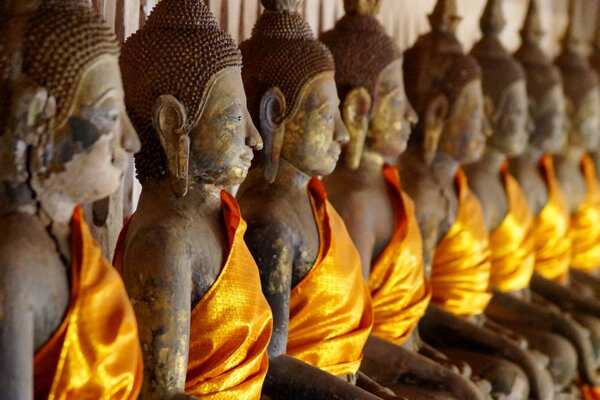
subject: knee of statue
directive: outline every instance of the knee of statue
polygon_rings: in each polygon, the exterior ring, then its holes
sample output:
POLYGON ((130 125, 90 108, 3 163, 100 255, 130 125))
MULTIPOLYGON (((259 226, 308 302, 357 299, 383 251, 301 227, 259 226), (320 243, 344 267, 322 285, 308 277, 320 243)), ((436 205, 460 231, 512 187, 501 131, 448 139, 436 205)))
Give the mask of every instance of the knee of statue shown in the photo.
POLYGON ((78 204, 90 202, 109 195, 117 189, 127 164, 128 153, 137 151, 140 142, 126 115, 118 59, 119 47, 111 28, 86 5, 78 1, 55 1, 47 0, 7 23, 0 40, 0 75, 14 82, 24 77, 26 86, 10 85, 7 91, 2 90, 3 114, 0 123, 0 202, 2 229, 9 234, 1 238, 0 296, 5 299, 3 317, 0 323, 0 369, 14 372, 0 379, 4 396, 11 398, 29 398, 33 392, 36 398, 75 396, 84 397, 92 391, 101 397, 115 395, 121 399, 136 397, 140 389, 141 357, 134 314, 119 276, 103 258, 82 217, 78 204), (98 300, 98 293, 111 293, 110 305, 98 300), (16 53, 22 62, 7 63, 16 53))

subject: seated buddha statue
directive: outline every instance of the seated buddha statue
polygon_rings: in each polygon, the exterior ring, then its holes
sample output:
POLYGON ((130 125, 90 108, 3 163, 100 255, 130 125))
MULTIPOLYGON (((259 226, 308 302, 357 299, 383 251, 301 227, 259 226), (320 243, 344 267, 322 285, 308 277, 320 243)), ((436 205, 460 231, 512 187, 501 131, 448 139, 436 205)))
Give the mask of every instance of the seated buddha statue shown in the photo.
POLYGON ((259 129, 265 145, 248 177, 241 186, 237 196, 248 225, 246 241, 259 267, 263 291, 273 311, 274 327, 269 352, 271 359, 286 354, 322 371, 323 378, 332 376, 349 386, 356 383, 365 388, 364 376, 358 377, 364 347, 372 328, 373 313, 369 289, 362 275, 359 254, 341 218, 329 202, 325 188, 317 176, 326 176, 334 170, 343 144, 348 141, 348 134, 340 115, 338 98, 334 77, 334 61, 328 49, 315 39, 311 29, 297 11, 299 1, 265 1, 265 10, 257 21, 251 37, 240 45, 244 60, 242 75, 247 96, 249 112, 259 129))
POLYGON ((543 34, 537 2, 531 2, 522 33, 523 44, 515 55, 525 69, 530 113, 534 127, 529 139, 527 148, 523 154, 512 159, 509 164, 511 174, 515 177, 521 186, 527 189, 524 193, 529 208, 534 217, 532 228, 535 256, 534 274, 529 285, 533 291, 532 301, 542 306, 549 314, 549 318, 536 324, 536 328, 544 328, 550 320, 553 331, 567 337, 577 352, 579 379, 595 385, 597 377, 590 332, 569 315, 560 312, 560 308, 571 306, 581 310, 594 307, 594 302, 582 300, 582 296, 565 286, 568 280, 572 253, 569 212, 564 194, 557 179, 552 155, 556 154, 565 146, 567 126, 565 99, 560 72, 544 53, 540 44, 543 34))
POLYGON ((238 184, 245 178, 255 149, 262 148, 262 142, 248 114, 241 76, 242 55, 231 37, 220 29, 205 3, 192 0, 163 0, 152 11, 143 27, 126 41, 120 58, 128 113, 140 135, 142 146, 136 157, 136 168, 142 191, 138 207, 121 232, 115 256, 115 265, 122 275, 137 317, 144 360, 144 382, 141 395, 143 399, 260 399, 268 364, 267 348, 272 330, 271 312, 261 290, 258 270, 244 241, 246 226, 234 197, 222 189, 227 186, 238 184))
POLYGON ((535 263, 534 243, 532 234, 533 216, 530 211, 523 191, 508 169, 507 158, 521 155, 526 149, 531 128, 524 70, 502 45, 499 37, 505 24, 501 0, 489 0, 480 23, 484 37, 473 47, 472 53, 477 59, 482 69, 482 80, 485 99, 485 112, 491 128, 491 134, 487 139, 486 149, 481 160, 465 167, 471 187, 480 200, 487 229, 490 233, 491 269, 490 285, 494 291, 494 297, 486 309, 486 315, 524 335, 527 339, 531 348, 539 351, 550 358, 549 370, 552 374, 557 394, 577 389, 571 386, 577 372, 577 356, 573 347, 565 337, 552 332, 557 330, 547 323, 555 317, 531 302, 529 286, 535 263))
POLYGON ((487 229, 479 201, 469 188, 466 175, 460 167, 479 160, 485 146, 484 105, 480 69, 474 58, 465 54, 455 35, 459 19, 454 1, 440 1, 430 16, 432 31, 418 39, 415 45, 405 53, 404 71, 408 97, 421 117, 409 141, 408 150, 401 156, 400 169, 404 186, 416 205, 416 212, 423 238, 425 266, 430 268, 430 280, 432 287, 432 303, 421 324, 421 331, 425 339, 443 350, 452 358, 468 362, 477 374, 490 381, 494 395, 524 397, 550 399, 553 394, 551 377, 539 360, 526 350, 527 344, 524 338, 484 317, 483 313, 492 296, 489 289, 491 264, 487 229))
POLYGON ((469 380, 446 367, 451 362, 419 340, 417 326, 429 303, 431 292, 424 275, 421 238, 412 200, 402 191, 397 166, 398 158, 405 149, 411 130, 418 117, 406 97, 402 65, 402 54, 394 40, 388 35, 376 18, 380 1, 345 1, 346 15, 338 21, 332 30, 322 34, 321 39, 332 52, 336 66, 335 77, 341 101, 341 114, 351 139, 343 148, 342 157, 333 173, 324 179, 331 202, 342 217, 361 257, 363 273, 368 282, 374 308, 374 322, 372 335, 365 349, 365 357, 361 369, 368 375, 381 381, 398 395, 413 399, 449 398, 466 399, 483 398, 481 394, 469 380), (439 387, 448 389, 446 393, 439 394, 439 387), (413 383, 404 382, 409 376, 413 383), (424 357, 433 352, 436 356, 424 357))
MULTIPOLYGON (((3 302, 0 323, 0 358, 2 399, 87 398, 136 399, 142 385, 142 361, 134 312, 119 274, 102 256, 98 244, 93 240, 78 204, 91 202, 109 195, 119 187, 128 159, 127 153, 138 151, 139 141, 125 112, 118 60, 119 47, 111 28, 84 3, 73 0, 44 0, 28 9, 22 14, 4 14, 0 19, 0 95, 1 100, 0 145, 0 219, 3 233, 0 243, 0 293, 3 302)), ((13 2, 14 9, 32 2, 13 2)))

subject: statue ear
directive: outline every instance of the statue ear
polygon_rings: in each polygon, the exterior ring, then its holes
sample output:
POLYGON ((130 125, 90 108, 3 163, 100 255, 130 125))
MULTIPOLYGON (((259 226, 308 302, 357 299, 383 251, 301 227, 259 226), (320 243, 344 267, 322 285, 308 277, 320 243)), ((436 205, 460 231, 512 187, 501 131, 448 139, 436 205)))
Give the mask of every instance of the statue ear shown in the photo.
POLYGON ((270 89, 262 96, 260 104, 260 132, 263 139, 264 145, 263 151, 265 164, 264 169, 265 179, 271 184, 277 176, 285 132, 285 126, 283 117, 286 112, 286 101, 284 96, 279 88, 274 87, 270 89))
POLYGON ((361 86, 350 91, 345 98, 342 107, 342 118, 350 136, 350 140, 346 147, 344 159, 347 167, 352 170, 356 170, 359 166, 364 147, 369 125, 369 115, 372 104, 372 100, 370 95, 366 89, 361 86))
POLYGON ((445 121, 448 115, 449 109, 448 99, 443 95, 439 95, 429 101, 425 110, 424 127, 424 158, 427 164, 431 164, 435 156, 444 126, 445 121))
POLYGON ((185 128, 187 124, 187 114, 185 108, 174 96, 168 95, 162 95, 156 100, 153 113, 153 125, 158 135, 167 159, 167 167, 170 177, 172 188, 177 197, 182 197, 186 195, 188 190, 188 175, 190 144, 189 133, 185 128))

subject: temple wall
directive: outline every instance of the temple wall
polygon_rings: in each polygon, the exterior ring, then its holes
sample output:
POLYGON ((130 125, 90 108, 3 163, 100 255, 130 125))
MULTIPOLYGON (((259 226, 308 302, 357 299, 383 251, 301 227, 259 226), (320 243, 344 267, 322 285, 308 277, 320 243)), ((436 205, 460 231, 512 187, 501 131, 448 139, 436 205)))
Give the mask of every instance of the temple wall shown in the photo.
MULTIPOLYGON (((429 28, 427 17, 436 0, 382 0, 381 22, 392 36, 396 38, 402 49, 410 46, 422 32, 426 32, 429 28)), ((118 36, 122 40, 137 30, 158 0, 91 0, 93 4, 115 29, 118 36)), ((237 40, 241 41, 249 36, 257 17, 261 13, 260 0, 205 0, 224 28, 237 40)), ((122 216, 127 216, 135 209, 141 188, 135 180, 132 166, 129 173, 125 178, 122 190, 112 197, 109 218, 105 227, 94 227, 94 234, 102 243, 105 252, 111 256, 122 221, 122 216)), ((548 30, 545 46, 549 54, 555 55, 558 51, 561 36, 566 26, 567 0, 538 0, 543 12, 544 23, 548 30)), ((306 19, 316 32, 321 32, 332 27, 334 23, 343 13, 343 0, 304 0, 302 11, 306 19)), ((459 28, 458 36, 468 50, 480 36, 478 21, 486 1, 482 0, 457 0, 460 12, 464 18, 459 28)), ((514 50, 520 45, 519 34, 529 0, 505 0, 505 10, 507 17, 507 27, 502 37, 505 44, 509 49, 514 50)), ((595 23, 596 8, 599 0, 585 0, 583 12, 590 22, 585 25, 591 35, 595 23)), ((90 207, 87 207, 87 216, 91 215, 90 207)))

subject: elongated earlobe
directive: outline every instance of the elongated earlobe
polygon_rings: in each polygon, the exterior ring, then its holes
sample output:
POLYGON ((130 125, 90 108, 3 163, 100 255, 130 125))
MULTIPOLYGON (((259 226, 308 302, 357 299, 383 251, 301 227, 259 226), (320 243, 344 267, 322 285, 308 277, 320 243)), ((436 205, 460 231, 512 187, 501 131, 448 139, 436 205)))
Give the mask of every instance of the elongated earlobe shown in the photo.
POLYGON ((265 178, 270 184, 274 181, 278 173, 282 147, 285 134, 285 125, 283 120, 286 110, 286 103, 285 98, 281 90, 275 87, 268 90, 262 97, 260 105, 260 133, 262 137, 264 145, 263 150, 265 164, 264 169, 265 178))
POLYGON ((365 88, 360 87, 354 89, 348 93, 344 100, 342 108, 342 118, 350 136, 350 142, 345 146, 344 162, 349 169, 354 170, 359 167, 369 127, 369 115, 372 104, 371 96, 365 88))
POLYGON ((190 144, 189 133, 186 129, 187 121, 187 115, 184 106, 174 97, 170 95, 163 95, 158 98, 155 104, 153 115, 153 125, 158 134, 159 138, 167 159, 167 168, 169 173, 172 188, 177 197, 182 197, 187 194, 189 183, 188 171, 189 165, 190 144))
POLYGON ((445 96, 439 95, 431 100, 427 105, 425 119, 424 157, 426 164, 431 164, 436 154, 446 118, 448 114, 448 101, 445 96))

